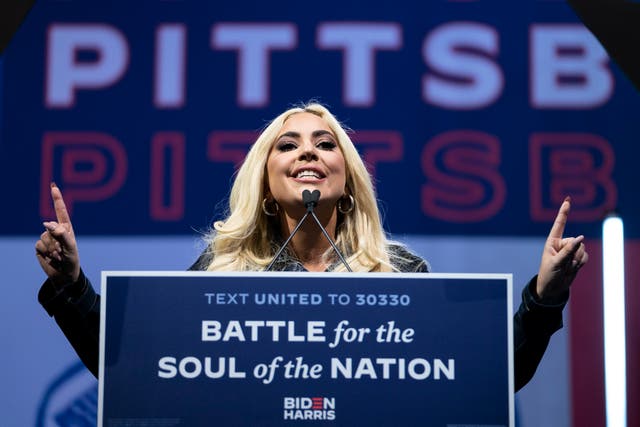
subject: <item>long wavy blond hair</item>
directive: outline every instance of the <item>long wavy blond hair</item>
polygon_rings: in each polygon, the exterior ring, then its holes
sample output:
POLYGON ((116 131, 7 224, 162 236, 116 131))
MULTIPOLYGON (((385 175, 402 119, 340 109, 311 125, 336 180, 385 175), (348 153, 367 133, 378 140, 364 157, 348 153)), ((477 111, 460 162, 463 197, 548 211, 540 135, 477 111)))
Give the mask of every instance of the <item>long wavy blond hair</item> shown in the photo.
MULTIPOLYGON (((349 213, 339 215, 336 233, 336 244, 344 254, 353 271, 395 271, 390 261, 389 242, 382 227, 374 190, 370 176, 353 143, 340 123, 323 105, 312 103, 289 109, 274 119, 264 130, 252 146, 236 176, 229 199, 229 213, 226 219, 214 223, 214 228, 208 236, 211 262, 206 269, 210 271, 262 271, 272 259, 282 238, 279 231, 279 221, 266 215, 262 209, 262 203, 268 192, 266 165, 272 147, 286 120, 294 114, 305 112, 314 114, 324 119, 336 137, 345 160, 347 194, 351 194, 355 201, 355 208, 349 213)), ((335 257, 330 248, 322 257, 329 264, 335 257)), ((333 271, 344 271, 345 267, 340 264, 333 271)))

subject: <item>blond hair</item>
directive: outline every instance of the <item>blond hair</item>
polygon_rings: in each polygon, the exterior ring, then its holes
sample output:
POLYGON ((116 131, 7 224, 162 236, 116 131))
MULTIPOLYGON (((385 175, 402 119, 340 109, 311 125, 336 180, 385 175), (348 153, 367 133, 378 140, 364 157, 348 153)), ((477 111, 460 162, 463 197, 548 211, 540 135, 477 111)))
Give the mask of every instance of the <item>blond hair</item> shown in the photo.
MULTIPOLYGON (((324 119, 334 134, 345 161, 347 194, 353 195, 356 207, 349 213, 341 215, 336 232, 336 244, 344 254, 353 271, 396 271, 390 261, 389 242, 382 227, 375 194, 370 176, 352 141, 343 127, 327 108, 317 103, 311 103, 300 107, 292 108, 279 115, 266 127, 252 146, 236 176, 229 199, 229 213, 226 220, 214 222, 214 228, 208 237, 210 242, 208 249, 212 256, 207 271, 262 271, 274 257, 280 238, 279 223, 265 214, 262 209, 262 203, 267 194, 266 163, 272 147, 286 120, 294 114, 305 112, 314 114, 324 119)), ((333 253, 331 248, 322 257, 327 262, 333 259, 333 253)), ((344 266, 338 264, 333 271, 344 271, 344 266)))

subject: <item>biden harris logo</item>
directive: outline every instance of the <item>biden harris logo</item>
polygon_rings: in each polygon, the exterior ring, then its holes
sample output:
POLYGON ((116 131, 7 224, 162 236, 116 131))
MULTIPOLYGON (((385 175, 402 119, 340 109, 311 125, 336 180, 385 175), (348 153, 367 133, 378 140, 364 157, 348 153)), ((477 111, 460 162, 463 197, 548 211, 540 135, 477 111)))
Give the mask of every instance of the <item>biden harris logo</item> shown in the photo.
POLYGON ((60 375, 52 381, 45 392, 39 407, 36 422, 36 427, 95 427, 97 418, 98 382, 80 361, 70 366, 60 375))
POLYGON ((335 405, 335 397, 284 397, 283 402, 283 420, 304 420, 308 421, 315 420, 336 420, 335 405))

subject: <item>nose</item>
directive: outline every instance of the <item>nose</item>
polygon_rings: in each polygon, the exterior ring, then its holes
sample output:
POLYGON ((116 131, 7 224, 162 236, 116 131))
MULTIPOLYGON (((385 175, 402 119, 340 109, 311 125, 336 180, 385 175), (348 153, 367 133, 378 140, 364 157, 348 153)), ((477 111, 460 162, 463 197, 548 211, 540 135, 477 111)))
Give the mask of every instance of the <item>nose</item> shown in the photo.
POLYGON ((299 160, 303 160, 307 161, 318 160, 317 149, 314 144, 310 141, 305 141, 300 147, 299 160))

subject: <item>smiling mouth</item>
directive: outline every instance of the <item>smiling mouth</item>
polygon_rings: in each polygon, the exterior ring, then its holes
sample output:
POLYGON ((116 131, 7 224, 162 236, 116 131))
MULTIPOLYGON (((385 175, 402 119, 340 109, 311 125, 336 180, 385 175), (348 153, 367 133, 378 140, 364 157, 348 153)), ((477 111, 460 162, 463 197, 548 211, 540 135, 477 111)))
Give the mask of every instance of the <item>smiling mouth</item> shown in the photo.
POLYGON ((321 179, 322 177, 319 172, 308 170, 303 170, 298 173, 295 177, 295 178, 299 179, 312 178, 317 179, 321 179))

